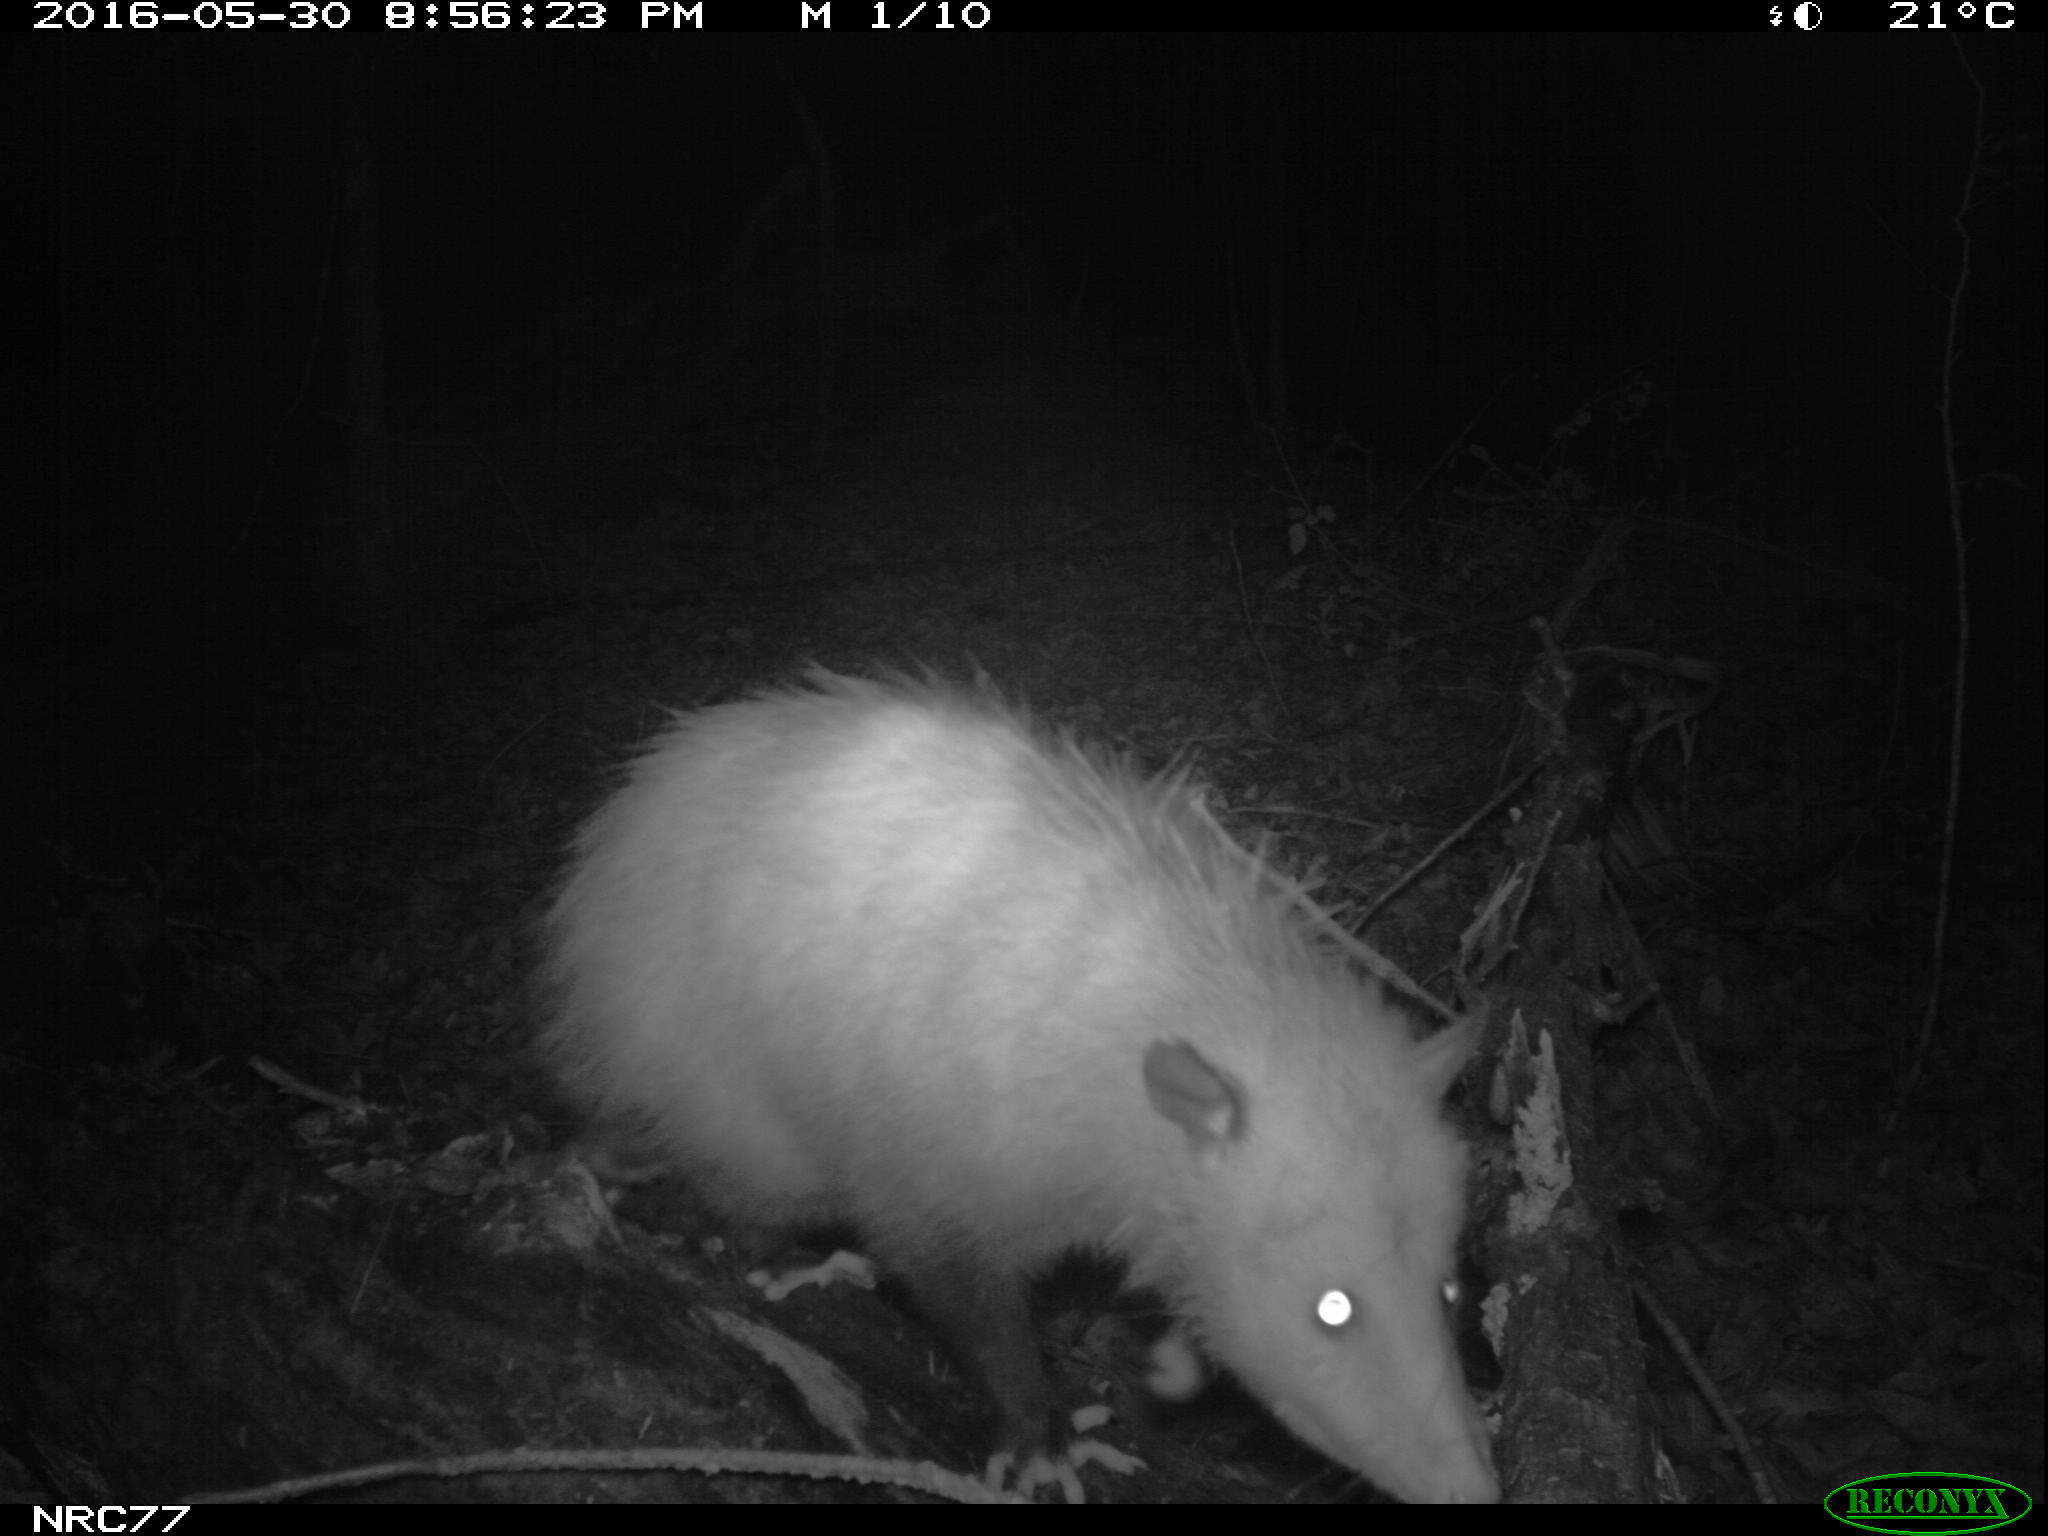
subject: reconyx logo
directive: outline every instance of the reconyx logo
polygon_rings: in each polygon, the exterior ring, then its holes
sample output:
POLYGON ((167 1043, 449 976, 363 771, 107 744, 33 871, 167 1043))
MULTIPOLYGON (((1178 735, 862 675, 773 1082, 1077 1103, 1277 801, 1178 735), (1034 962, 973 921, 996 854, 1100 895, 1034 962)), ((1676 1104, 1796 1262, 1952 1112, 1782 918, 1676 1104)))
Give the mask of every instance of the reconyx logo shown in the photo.
POLYGON ((2031 1498, 2015 1486, 1995 1479, 1943 1472, 1916 1472, 1868 1477, 1836 1488, 1824 1499, 1824 1507, 1843 1523, 1878 1533, 1939 1533, 1943 1536, 1989 1530, 2017 1520, 2031 1509, 2031 1498))

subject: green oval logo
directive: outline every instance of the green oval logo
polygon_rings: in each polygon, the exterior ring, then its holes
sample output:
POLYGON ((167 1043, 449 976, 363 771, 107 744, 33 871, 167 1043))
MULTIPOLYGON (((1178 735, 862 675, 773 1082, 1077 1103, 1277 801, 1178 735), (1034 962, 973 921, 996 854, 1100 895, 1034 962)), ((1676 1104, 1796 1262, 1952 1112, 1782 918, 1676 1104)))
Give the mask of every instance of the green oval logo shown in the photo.
POLYGON ((1824 1507, 1839 1521, 1868 1531, 1891 1533, 1940 1533, 1944 1536, 1990 1530, 2018 1519, 2029 1511, 2033 1501, 2022 1489, 2000 1480, 1965 1474, 1925 1471, 1867 1477, 1840 1486, 1825 1496, 1824 1507))

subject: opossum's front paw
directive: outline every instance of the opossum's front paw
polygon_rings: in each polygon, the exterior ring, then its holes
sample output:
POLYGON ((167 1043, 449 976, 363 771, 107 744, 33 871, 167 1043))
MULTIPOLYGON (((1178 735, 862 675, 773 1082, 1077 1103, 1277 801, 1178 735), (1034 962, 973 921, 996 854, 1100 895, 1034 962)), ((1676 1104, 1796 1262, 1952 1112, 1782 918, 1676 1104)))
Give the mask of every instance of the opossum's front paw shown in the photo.
POLYGON ((822 1264, 776 1273, 763 1269, 749 1271, 747 1281, 761 1290, 768 1301, 779 1302, 804 1285, 815 1284, 824 1287, 842 1281, 873 1291, 877 1282, 877 1271, 873 1261, 860 1254, 842 1250, 832 1253, 822 1264))
MULTIPOLYGON (((1098 1439, 1074 1438, 1058 1451, 1039 1450, 1026 1455, 1020 1464, 1017 1454, 1004 1449, 989 1457, 982 1480, 997 1491, 1005 1490, 1011 1471, 1015 1471, 1014 1492, 1028 1499, 1035 1499, 1039 1489, 1056 1485, 1069 1505, 1087 1502, 1078 1474, 1080 1467, 1092 1464, 1122 1476, 1146 1469, 1144 1461, 1098 1439)), ((1108 1408, 1096 1405, 1075 1410, 1070 1421, 1077 1433, 1098 1428, 1111 1416, 1108 1408)))
POLYGON ((1207 1382, 1209 1375, 1207 1361, 1194 1342, 1186 1325, 1178 1322, 1154 1342, 1149 1351, 1145 1385, 1154 1396, 1173 1402, 1185 1402, 1195 1396, 1207 1382))

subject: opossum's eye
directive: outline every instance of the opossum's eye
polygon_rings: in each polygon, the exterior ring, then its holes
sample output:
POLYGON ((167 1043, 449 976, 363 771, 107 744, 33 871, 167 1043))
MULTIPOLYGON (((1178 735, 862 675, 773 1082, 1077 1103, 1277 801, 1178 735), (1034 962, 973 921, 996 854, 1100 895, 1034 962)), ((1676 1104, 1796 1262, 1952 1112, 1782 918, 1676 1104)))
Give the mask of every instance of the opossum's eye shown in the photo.
POLYGON ((1354 1304, 1349 1294, 1341 1289, 1332 1289, 1325 1292, 1318 1298, 1315 1309, 1318 1319, 1325 1325, 1334 1329, 1342 1327, 1352 1320, 1355 1310, 1354 1304))
POLYGON ((1440 1284, 1442 1300, 1447 1310, 1455 1310, 1462 1298, 1462 1285, 1457 1275, 1450 1275, 1443 1278, 1440 1284))

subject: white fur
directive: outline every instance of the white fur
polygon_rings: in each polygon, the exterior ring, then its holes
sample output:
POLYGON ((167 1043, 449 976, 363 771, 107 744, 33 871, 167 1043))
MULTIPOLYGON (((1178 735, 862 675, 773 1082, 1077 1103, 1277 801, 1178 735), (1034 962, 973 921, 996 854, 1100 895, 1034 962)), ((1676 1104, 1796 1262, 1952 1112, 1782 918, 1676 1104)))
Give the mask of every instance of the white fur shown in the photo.
POLYGON ((1272 875, 1220 831, 1179 777, 1149 781, 1034 730, 996 700, 935 685, 859 681, 818 673, 808 685, 681 718, 582 831, 548 926, 546 1041, 564 1079, 599 1120, 634 1130, 734 1219, 773 1226, 850 1219, 887 1263, 1013 1279, 1080 1245, 1126 1257, 1135 1280, 1164 1290, 1201 1340, 1309 1444, 1410 1500, 1495 1498, 1485 1429, 1463 1385, 1440 1300, 1462 1213, 1464 1156, 1436 1105, 1471 1043, 1467 1031, 1422 1043, 1318 941, 1272 875), (1317 1298, 1337 1286, 1352 1292, 1359 1315, 1335 1328, 1317 1320, 1317 1298), (1147 1049, 1164 1042, 1176 1071, 1156 1076, 1147 1049))

